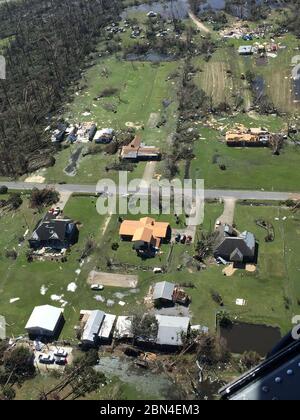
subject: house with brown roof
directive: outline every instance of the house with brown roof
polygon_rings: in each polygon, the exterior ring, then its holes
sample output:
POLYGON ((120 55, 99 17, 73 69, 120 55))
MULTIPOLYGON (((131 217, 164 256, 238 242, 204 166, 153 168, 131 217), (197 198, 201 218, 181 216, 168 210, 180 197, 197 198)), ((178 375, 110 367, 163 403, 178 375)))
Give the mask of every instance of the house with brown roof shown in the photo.
POLYGON ((249 147, 261 147, 268 146, 270 139, 270 133, 266 130, 262 128, 252 128, 248 129, 239 129, 226 132, 226 142, 228 146, 249 147))
POLYGON ((123 147, 121 153, 121 159, 125 160, 136 161, 148 161, 159 160, 161 157, 160 149, 152 146, 147 146, 144 144, 142 142, 141 136, 137 135, 132 142, 128 145, 123 147))
POLYGON ((159 249, 162 243, 166 243, 170 241, 171 237, 171 228, 169 223, 157 222, 153 219, 149 217, 145 217, 140 219, 139 221, 130 220, 126 220, 122 222, 119 233, 122 240, 132 242, 135 249, 139 252, 150 251, 154 252, 159 249))

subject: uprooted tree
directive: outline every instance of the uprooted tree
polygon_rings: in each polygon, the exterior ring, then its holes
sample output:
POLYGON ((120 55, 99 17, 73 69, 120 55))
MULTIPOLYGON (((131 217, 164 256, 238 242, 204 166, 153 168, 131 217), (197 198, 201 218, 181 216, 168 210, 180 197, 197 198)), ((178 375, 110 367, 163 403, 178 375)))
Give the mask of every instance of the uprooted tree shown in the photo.
POLYGON ((47 207, 55 204, 59 202, 60 197, 59 193, 55 190, 53 189, 47 188, 40 190, 36 188, 32 190, 29 201, 30 203, 30 207, 39 209, 43 207, 47 207))

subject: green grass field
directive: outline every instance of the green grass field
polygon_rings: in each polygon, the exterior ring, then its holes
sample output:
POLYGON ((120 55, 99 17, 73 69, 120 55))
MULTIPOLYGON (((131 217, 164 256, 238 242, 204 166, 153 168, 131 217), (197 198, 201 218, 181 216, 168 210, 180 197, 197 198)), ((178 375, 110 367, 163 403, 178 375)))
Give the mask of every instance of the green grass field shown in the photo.
MULTIPOLYGON (((135 127, 142 135, 143 140, 146 144, 160 147, 163 152, 169 148, 168 137, 176 130, 177 107, 176 86, 177 80, 167 80, 170 74, 177 69, 179 63, 161 63, 157 65, 145 62, 128 62, 112 58, 98 61, 98 63, 87 71, 82 82, 85 87, 79 94, 74 96, 74 100, 68 107, 65 117, 71 123, 94 121, 99 129, 113 127, 116 131, 131 126, 135 127), (99 101, 94 100, 102 90, 109 87, 118 89, 118 93, 112 97, 104 98, 99 101), (107 102, 116 105, 117 113, 110 112, 103 108, 107 102), (167 123, 160 128, 155 127, 164 115, 167 123), (104 67, 107 71, 108 77, 100 76, 104 67), (163 100, 167 100, 171 103, 166 109, 163 105, 163 100), (88 111, 92 114, 88 116, 81 115, 88 111)), ((118 155, 110 156, 99 154, 82 158, 79 163, 77 174, 71 177, 64 173, 72 152, 77 145, 70 148, 58 153, 55 166, 46 170, 43 175, 48 182, 91 183, 95 183, 101 178, 108 178, 115 179, 117 175, 115 171, 106 172, 104 167, 118 159, 118 155)), ((144 164, 140 163, 131 177, 141 178, 143 174, 144 164)))
POLYGON ((201 128, 200 133, 204 140, 199 140, 195 146, 195 153, 196 157, 192 162, 190 174, 192 178, 200 179, 204 179, 206 188, 239 189, 246 189, 255 190, 264 189, 270 191, 299 191, 299 181, 298 164, 300 156, 300 150, 295 146, 286 146, 282 151, 280 156, 273 156, 270 148, 230 148, 223 141, 224 137, 217 131, 211 129, 201 128), (226 170, 222 171, 219 166, 221 164, 226 164, 226 170))
MULTIPOLYGON (((299 218, 278 207, 254 207, 238 205, 235 220, 240 231, 247 229, 255 233, 260 245, 258 270, 256 274, 236 273, 232 278, 227 278, 222 275, 222 267, 212 266, 198 273, 191 263, 194 251, 192 246, 175 245, 172 253, 169 259, 170 247, 166 245, 162 247, 163 254, 151 260, 143 261, 136 256, 130 244, 119 241, 118 233, 119 225, 117 218, 113 216, 104 236, 102 231, 106 218, 98 215, 95 209, 96 199, 92 197, 72 197, 65 210, 65 214, 82 223, 79 243, 73 247, 67 263, 47 262, 36 262, 28 264, 26 258, 27 242, 18 248, 18 239, 27 229, 27 223, 31 231, 40 216, 29 209, 26 200, 20 210, 1 219, 1 223, 4 228, 0 234, 0 242, 2 250, 0 272, 0 288, 1 294, 0 313, 6 316, 9 334, 16 336, 23 333, 26 322, 34 306, 44 304, 60 305, 51 301, 51 294, 64 295, 63 299, 68 302, 64 312, 66 323, 60 338, 74 339, 74 327, 78 322, 80 309, 101 309, 118 315, 132 313, 143 303, 143 299, 149 288, 155 281, 164 279, 179 283, 191 282, 197 287, 187 290, 192 297, 191 312, 193 321, 214 328, 215 312, 219 309, 210 296, 211 290, 216 290, 222 295, 227 309, 234 315, 245 321, 260 322, 280 326, 283 331, 289 330, 291 316, 297 313, 300 290, 298 281, 299 227, 299 218), (109 270, 108 260, 116 265, 120 264, 118 272, 124 272, 124 264, 129 264, 128 272, 140 276, 137 294, 128 293, 124 298, 125 307, 118 306, 114 293, 128 291, 110 287, 106 287, 102 294, 105 298, 114 300, 116 304, 111 308, 94 300, 94 296, 86 282, 88 274, 91 269, 109 270), (265 232, 255 225, 256 218, 265 218, 274 224, 276 233, 275 242, 270 244, 264 242, 265 232), (92 256, 80 267, 79 258, 87 239, 92 237, 99 246, 92 256), (153 275, 151 267, 168 265, 167 274, 157 277, 153 275), (16 261, 8 260, 5 255, 5 248, 10 250, 15 247, 20 255, 16 261), (239 308, 234 303, 237 298, 247 299, 247 307, 239 308), (78 287, 75 293, 66 291, 68 284, 75 281, 78 287), (290 309, 286 310, 284 306, 284 295, 291 300, 290 309), (42 284, 48 288, 46 295, 42 297, 40 290, 42 284), (111 245, 115 242, 119 243, 119 249, 112 252, 111 245), (20 297, 18 302, 10 304, 9 299, 20 297), (176 270, 179 265, 183 265, 181 271, 176 270), (81 270, 80 274, 74 273, 77 269, 81 270), (288 220, 281 220, 285 215, 288 220), (277 216, 280 220, 274 221, 277 216), (130 269, 131 264, 135 269, 130 269)), ((218 204, 206 204, 204 226, 198 230, 210 230, 222 212, 222 206, 218 204)), ((159 220, 169 220, 174 227, 175 219, 171 216, 159 216, 159 220)))

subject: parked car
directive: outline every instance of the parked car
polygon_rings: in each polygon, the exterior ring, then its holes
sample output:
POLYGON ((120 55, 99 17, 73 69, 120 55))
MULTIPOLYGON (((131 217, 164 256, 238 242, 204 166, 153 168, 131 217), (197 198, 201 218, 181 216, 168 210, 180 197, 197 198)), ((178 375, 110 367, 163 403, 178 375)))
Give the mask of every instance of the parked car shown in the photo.
POLYGON ((39 362, 43 364, 54 364, 55 360, 54 355, 50 353, 51 354, 41 354, 39 357, 39 362))
POLYGON ((183 244, 185 244, 187 239, 187 236, 186 235, 182 235, 181 238, 180 242, 183 244))
POLYGON ((62 366, 65 366, 67 363, 67 359, 63 357, 60 357, 55 360, 55 364, 62 366))
POLYGON ((102 291, 104 288, 104 286, 100 284, 95 284, 91 285, 91 290, 96 291, 102 291))
POLYGON ((181 235, 179 234, 177 234, 175 238, 175 240, 178 244, 179 243, 181 239, 181 235))
POLYGON ((62 357, 65 358, 69 355, 68 354, 64 349, 58 349, 54 352, 54 356, 58 357, 62 357))

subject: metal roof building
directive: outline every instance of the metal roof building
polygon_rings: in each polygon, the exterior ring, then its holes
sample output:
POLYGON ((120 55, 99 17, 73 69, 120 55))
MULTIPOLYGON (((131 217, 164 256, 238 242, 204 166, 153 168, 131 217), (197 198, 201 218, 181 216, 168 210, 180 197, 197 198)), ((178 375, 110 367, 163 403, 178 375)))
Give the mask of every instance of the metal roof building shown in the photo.
POLYGON ((173 295, 175 287, 175 284, 169 282, 163 281, 164 282, 160 282, 156 283, 154 288, 153 295, 153 300, 157 300, 161 299, 169 301, 173 301, 173 295))
POLYGON ((87 322, 86 323, 81 339, 82 342, 86 344, 94 344, 98 336, 99 331, 102 324, 104 320, 105 314, 103 311, 97 310, 91 311, 91 312, 87 322))
POLYGON ((105 314, 105 317, 98 334, 99 338, 103 340, 108 340, 110 337, 115 323, 116 317, 116 315, 109 314, 105 314))
POLYGON ((44 305, 35 307, 25 327, 29 335, 42 336, 54 336, 62 320, 63 316, 61 308, 54 307, 50 305, 44 305))
POLYGON ((190 318, 186 317, 167 316, 161 315, 156 315, 156 319, 158 323, 158 333, 156 343, 160 345, 173 346, 182 346, 182 334, 187 334, 190 326, 190 318))
POLYGON ((132 325, 133 317, 131 316, 119 316, 116 325, 114 335, 115 338, 132 338, 133 336, 132 329, 132 325))

